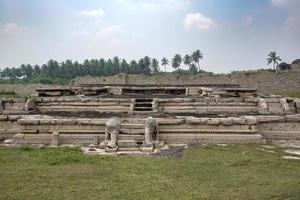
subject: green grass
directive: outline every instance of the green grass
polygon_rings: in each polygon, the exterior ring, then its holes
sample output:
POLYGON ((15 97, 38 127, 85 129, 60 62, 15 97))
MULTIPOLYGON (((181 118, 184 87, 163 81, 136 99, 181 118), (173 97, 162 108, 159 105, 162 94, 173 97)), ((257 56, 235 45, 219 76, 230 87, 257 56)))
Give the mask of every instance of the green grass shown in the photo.
POLYGON ((82 199, 86 200, 95 199, 212 199, 300 199, 300 161, 282 160, 280 151, 273 154, 261 151, 259 146, 236 145, 228 147, 209 146, 200 148, 187 149, 182 158, 114 156, 86 156, 81 154, 79 150, 64 148, 51 149, 11 148, 0 147, 0 199, 52 199, 82 199))
POLYGON ((18 97, 18 93, 17 95, 14 91, 0 91, 0 97, 18 97))
POLYGON ((277 95, 281 95, 287 97, 291 97, 300 98, 300 91, 298 90, 284 90, 286 91, 281 91, 276 93, 277 95))

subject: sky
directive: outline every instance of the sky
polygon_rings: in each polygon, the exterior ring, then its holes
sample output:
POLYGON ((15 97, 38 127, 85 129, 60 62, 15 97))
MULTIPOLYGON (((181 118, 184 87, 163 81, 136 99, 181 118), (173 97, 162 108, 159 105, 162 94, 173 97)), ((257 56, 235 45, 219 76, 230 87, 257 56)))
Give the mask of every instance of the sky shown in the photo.
POLYGON ((222 73, 230 72, 234 70, 244 70, 266 68, 271 67, 266 65, 266 57, 270 51, 276 51, 283 61, 290 63, 297 58, 300 58, 300 0, 294 0, 0 0, 0 68, 9 67, 18 67, 22 64, 44 64, 50 59, 61 61, 68 59, 81 62, 85 59, 98 59, 103 58, 107 59, 116 56, 127 60, 138 59, 147 55, 159 59, 163 57, 172 58, 174 54, 178 53, 182 55, 189 54, 198 49, 205 55, 200 64, 203 70, 222 73))

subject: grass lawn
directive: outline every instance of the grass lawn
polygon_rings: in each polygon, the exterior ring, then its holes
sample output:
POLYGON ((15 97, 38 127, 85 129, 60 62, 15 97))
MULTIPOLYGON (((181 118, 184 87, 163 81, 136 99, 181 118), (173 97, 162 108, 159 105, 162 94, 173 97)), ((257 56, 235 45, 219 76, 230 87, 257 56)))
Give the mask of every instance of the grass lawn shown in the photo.
POLYGON ((86 156, 81 154, 79 150, 66 148, 48 149, 12 148, 0 147, 0 199, 22 199, 26 200, 43 199, 78 199, 82 200, 97 199, 126 199, 130 200, 147 199, 248 199, 300 199, 300 161, 286 160, 281 159, 282 152, 276 149, 276 153, 269 153, 260 150, 260 146, 252 145, 235 145, 227 147, 211 146, 187 149, 182 158, 144 157, 118 156, 86 156))

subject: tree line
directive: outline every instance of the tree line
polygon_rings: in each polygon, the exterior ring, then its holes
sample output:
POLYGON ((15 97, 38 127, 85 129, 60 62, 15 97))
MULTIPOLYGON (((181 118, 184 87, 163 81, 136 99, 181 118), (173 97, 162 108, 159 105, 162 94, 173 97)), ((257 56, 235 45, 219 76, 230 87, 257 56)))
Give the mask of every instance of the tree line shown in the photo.
POLYGON ((121 59, 117 57, 110 59, 98 59, 84 60, 83 64, 76 61, 68 60, 59 63, 58 61, 50 60, 45 64, 39 65, 22 64, 19 68, 14 67, 10 68, 7 67, 0 71, 1 82, 18 82, 45 83, 43 84, 61 83, 70 80, 79 76, 91 75, 92 76, 109 76, 122 73, 131 74, 156 75, 162 72, 160 69, 160 63, 166 73, 166 68, 169 64, 173 68, 175 73, 182 73, 189 74, 201 72, 200 65, 200 60, 203 59, 203 53, 199 50, 195 50, 192 54, 183 56, 183 57, 179 54, 175 54, 173 58, 169 60, 168 58, 164 57, 159 61, 158 59, 147 56, 138 60, 133 60, 129 62, 124 59, 121 59), (189 68, 187 70, 179 69, 183 64, 189 68))

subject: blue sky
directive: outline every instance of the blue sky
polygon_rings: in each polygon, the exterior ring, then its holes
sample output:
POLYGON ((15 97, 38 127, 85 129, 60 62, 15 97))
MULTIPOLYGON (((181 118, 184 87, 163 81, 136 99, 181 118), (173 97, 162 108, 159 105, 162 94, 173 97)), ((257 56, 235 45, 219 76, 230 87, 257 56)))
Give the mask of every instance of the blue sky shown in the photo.
POLYGON ((146 55, 158 58, 165 56, 171 58, 175 53, 188 54, 199 48, 204 54, 204 59, 200 62, 203 69, 215 72, 229 72, 233 70, 241 70, 267 68, 266 57, 270 51, 276 51, 284 61, 291 62, 295 59, 300 57, 300 1, 296 0, 109 0, 0 0, 0 68, 9 67, 17 67, 22 63, 37 64, 45 63, 50 59, 61 61, 68 59, 81 61, 94 58, 109 58, 115 56, 129 60, 141 58, 146 55))

